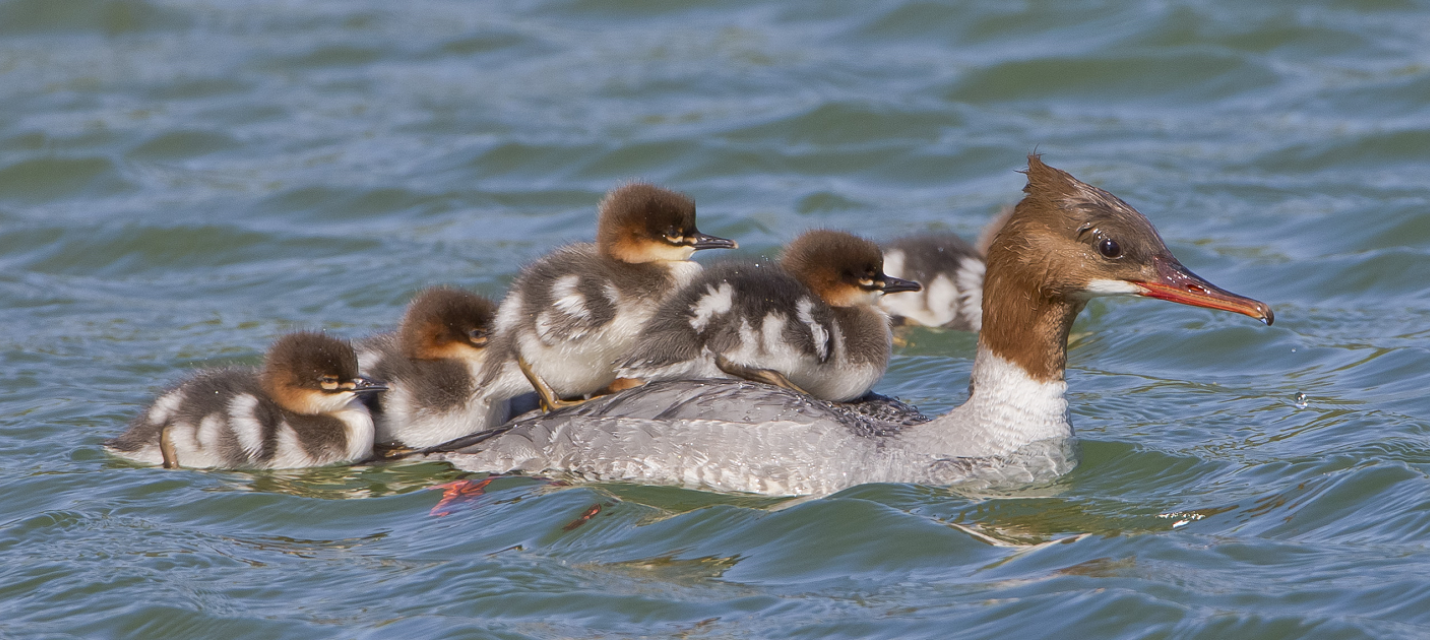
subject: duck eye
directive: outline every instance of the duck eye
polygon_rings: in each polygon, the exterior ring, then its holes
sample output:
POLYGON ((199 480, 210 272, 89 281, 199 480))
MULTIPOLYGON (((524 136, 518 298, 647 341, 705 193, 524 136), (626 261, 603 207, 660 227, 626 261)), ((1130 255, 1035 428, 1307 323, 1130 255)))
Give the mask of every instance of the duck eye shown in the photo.
POLYGON ((684 234, 678 231, 673 230, 666 232, 664 239, 671 244, 678 245, 683 245, 685 242, 684 234))
POLYGON ((337 390, 339 386, 339 380, 337 376, 326 375, 321 377, 320 381, 320 385, 322 389, 329 391, 337 390))
POLYGON ((1098 245, 1098 249, 1103 256, 1110 259, 1120 258, 1123 254, 1121 247, 1116 241, 1110 238, 1103 238, 1098 245))
POLYGON ((469 331, 469 341, 475 346, 481 347, 486 345, 488 341, 488 331, 481 329, 474 329, 469 331))

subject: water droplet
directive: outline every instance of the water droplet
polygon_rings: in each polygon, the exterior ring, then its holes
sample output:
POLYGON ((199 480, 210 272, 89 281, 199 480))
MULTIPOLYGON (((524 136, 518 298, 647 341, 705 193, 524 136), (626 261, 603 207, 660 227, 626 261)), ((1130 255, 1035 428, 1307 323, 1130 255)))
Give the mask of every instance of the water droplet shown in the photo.
POLYGON ((1295 402, 1298 408, 1306 408, 1308 404, 1306 393, 1298 392, 1295 397, 1295 402))

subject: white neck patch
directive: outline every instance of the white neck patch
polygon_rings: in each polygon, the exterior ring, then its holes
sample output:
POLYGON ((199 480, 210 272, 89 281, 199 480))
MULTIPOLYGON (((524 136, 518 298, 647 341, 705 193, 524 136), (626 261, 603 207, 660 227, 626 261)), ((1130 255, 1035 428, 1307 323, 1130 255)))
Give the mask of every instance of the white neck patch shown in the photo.
POLYGON ((1144 293, 1142 288, 1128 281, 1108 279, 1095 279, 1088 282, 1082 293, 1088 297, 1115 295, 1134 295, 1144 293))
POLYGON ((966 403, 928 424, 926 436, 932 441, 921 446, 935 448, 925 453, 953 456, 1003 456, 1036 441, 1071 437, 1073 433, 1065 393, 1065 381, 1044 382, 1033 379, 1023 368, 993 353, 980 344, 971 377, 972 395, 966 403))

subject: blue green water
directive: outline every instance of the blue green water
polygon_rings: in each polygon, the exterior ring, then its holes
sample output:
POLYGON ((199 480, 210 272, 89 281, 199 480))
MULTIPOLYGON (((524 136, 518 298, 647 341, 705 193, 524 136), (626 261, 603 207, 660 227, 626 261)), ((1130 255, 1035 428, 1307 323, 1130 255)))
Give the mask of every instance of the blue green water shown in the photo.
MULTIPOLYGON (((867 638, 1337 638, 1430 636, 1430 83, 1430 7, 1418 2, 1057 1, 877 2, 372 1, 2 0, 0 4, 0 581, 0 638, 237 638, 867 638), (444 517, 429 515, 442 494, 426 488, 468 476, 440 463, 266 473, 167 471, 123 464, 100 449, 159 388, 197 367, 254 362, 276 334, 307 327, 354 338, 393 326, 413 291, 452 282, 497 298, 520 266, 563 242, 591 238, 596 201, 614 184, 642 177, 695 197, 703 231, 740 240, 746 255, 770 254, 803 229, 828 225, 883 239, 937 229, 973 236, 992 213, 1018 199, 1025 154, 1036 149, 1049 163, 1117 194, 1149 216, 1182 262, 1217 284, 1273 305, 1278 323, 1269 329, 1245 317, 1145 300, 1095 300, 1078 323, 1067 374, 1084 463, 1053 488, 1006 496, 964 495, 933 487, 871 484, 813 501, 785 501, 626 485, 560 486, 529 478, 500 479, 444 517)), ((915 331, 878 388, 938 413, 962 401, 975 341, 971 335, 915 331)))

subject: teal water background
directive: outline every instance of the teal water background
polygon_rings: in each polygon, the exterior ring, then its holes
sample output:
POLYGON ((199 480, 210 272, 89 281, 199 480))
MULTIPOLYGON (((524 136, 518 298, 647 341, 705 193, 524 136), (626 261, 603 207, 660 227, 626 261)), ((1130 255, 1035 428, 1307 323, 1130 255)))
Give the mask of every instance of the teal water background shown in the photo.
MULTIPOLYGON (((0 638, 992 638, 1430 638, 1430 38, 1430 5, 1420 2, 1061 1, 675 2, 588 0, 491 2, 0 0, 0 604, 0 638), (119 463, 100 449, 159 388, 197 367, 255 362, 274 336, 303 327, 355 338, 392 327, 413 291, 446 282, 498 297, 519 267, 562 242, 591 238, 598 198, 623 179, 646 178, 694 196, 703 231, 740 240, 744 255, 770 254, 803 229, 827 225, 882 239, 939 229, 973 236, 994 212, 1018 198, 1025 155, 1036 148, 1047 162, 1117 194, 1149 216, 1182 262, 1217 284, 1273 305, 1278 323, 1147 300, 1095 300, 1080 319, 1067 373, 1084 463, 1054 487, 1008 496, 966 495, 921 485, 867 485, 816 501, 784 501, 625 485, 561 487, 530 478, 501 479, 445 517, 428 514, 442 494, 427 487, 468 476, 440 463, 268 473, 167 471, 119 463)), ((938 413, 963 400, 975 338, 923 330, 910 334, 878 388, 938 413)))

